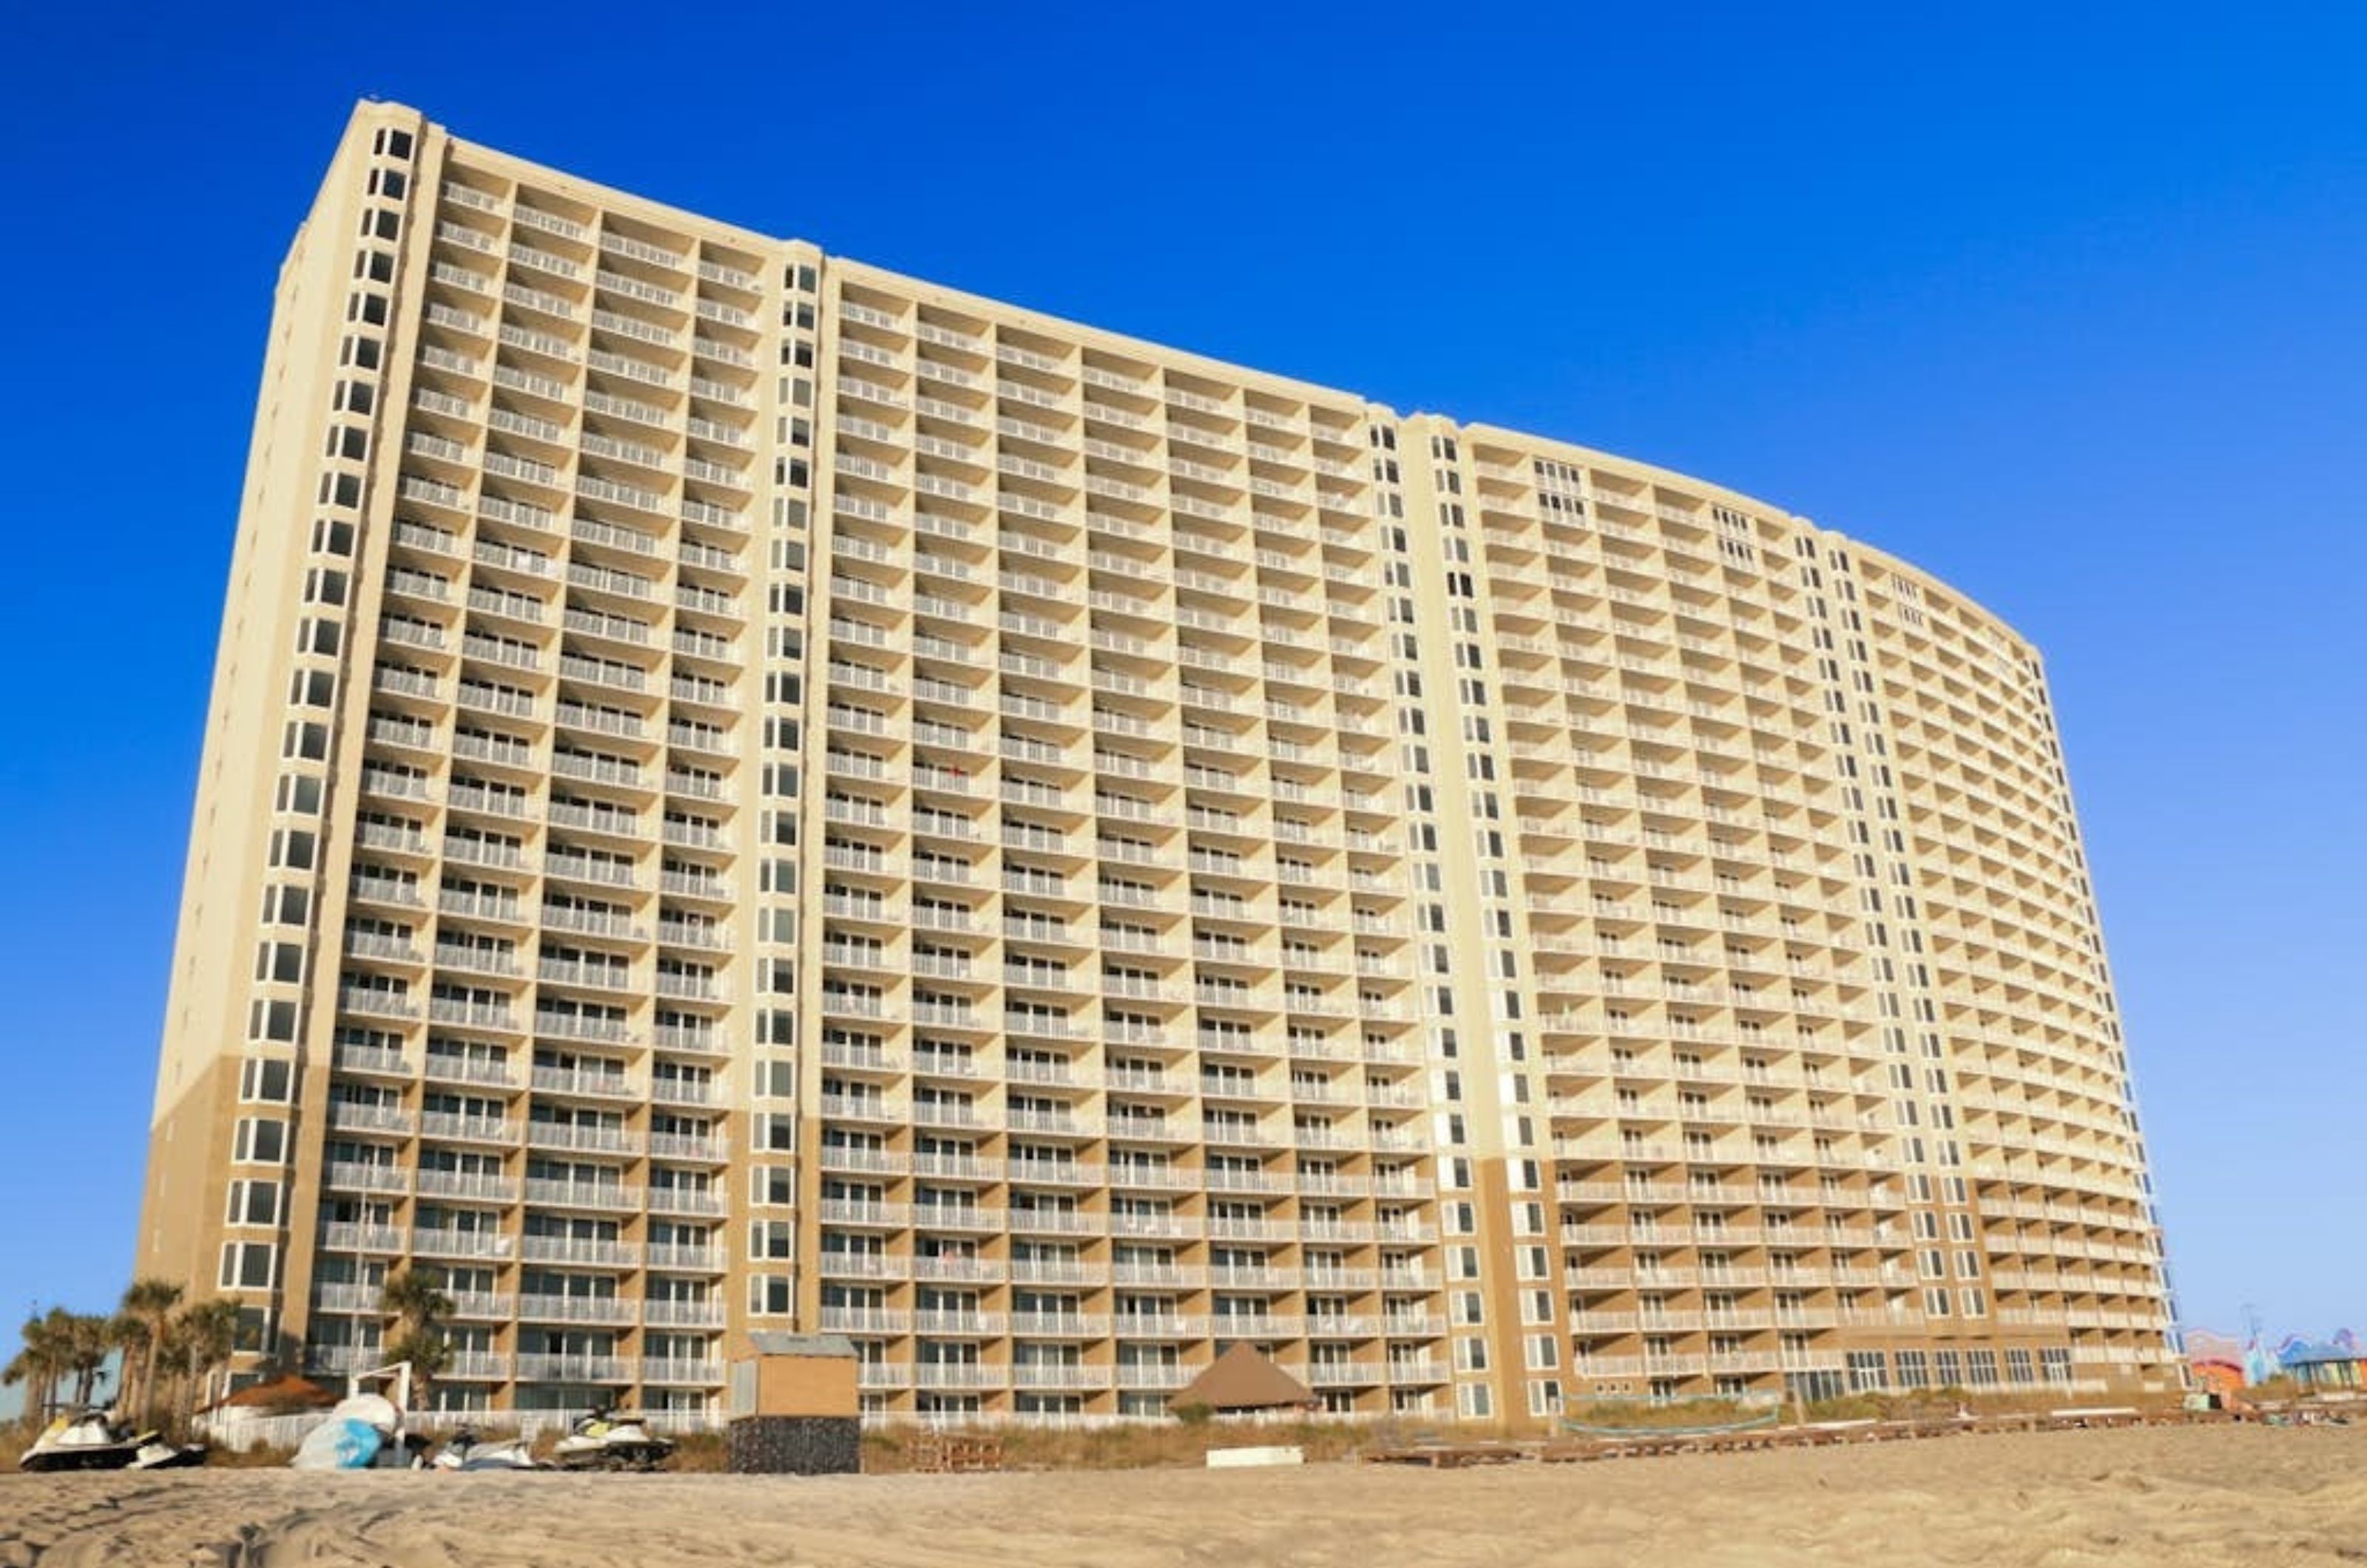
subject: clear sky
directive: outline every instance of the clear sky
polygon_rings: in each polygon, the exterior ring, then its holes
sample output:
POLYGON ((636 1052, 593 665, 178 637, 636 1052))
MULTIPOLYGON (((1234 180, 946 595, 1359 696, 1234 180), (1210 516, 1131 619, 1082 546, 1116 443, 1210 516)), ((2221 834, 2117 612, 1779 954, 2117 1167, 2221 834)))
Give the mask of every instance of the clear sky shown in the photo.
POLYGON ((1380 399, 1577 440, 1728 483, 1917 561, 2009 618, 2046 651, 2129 1030, 2177 1280, 2189 1319, 2234 1328, 2252 1303, 2273 1329, 2367 1328, 2367 1250, 2358 1244, 2367 966, 2367 10, 2352 6, 1315 5, 672 6, 129 6, 98 2, 20 7, 0 56, 0 323, 12 579, 0 621, 6 895, 0 910, 0 1338, 29 1299, 105 1305, 125 1280, 202 714, 275 269, 356 96, 405 100, 472 139, 663 200, 957 287, 1380 399))

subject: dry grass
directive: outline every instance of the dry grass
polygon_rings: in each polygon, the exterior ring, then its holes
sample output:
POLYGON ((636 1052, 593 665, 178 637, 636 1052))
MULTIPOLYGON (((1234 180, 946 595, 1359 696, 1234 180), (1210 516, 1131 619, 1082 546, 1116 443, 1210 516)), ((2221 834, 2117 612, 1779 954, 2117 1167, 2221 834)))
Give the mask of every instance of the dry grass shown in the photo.
POLYGON ((677 1437, 675 1450, 663 1469, 674 1472, 719 1473, 729 1471, 728 1438, 722 1433, 693 1433, 677 1437))
POLYGON ((1693 1400, 1676 1403, 1657 1404, 1640 1401, 1600 1401, 1572 1407, 1565 1412, 1567 1420, 1581 1427, 1664 1429, 1735 1425, 1766 1414, 1764 1407, 1751 1407, 1729 1400, 1693 1400))
MULTIPOLYGON (((2171 1396, 2134 1399, 2101 1399, 2075 1395, 2058 1389, 1977 1394, 1960 1389, 1935 1389, 1901 1393, 1866 1393, 1775 1408, 1779 1425, 1859 1420, 1906 1421, 1948 1421, 1965 1411, 1976 1416, 2042 1414, 2070 1405, 2091 1404, 2128 1404, 2140 1409, 2175 1408, 2179 1401, 2171 1396)), ((1766 1414, 1768 1407, 1705 1398, 1670 1404, 1605 1400, 1570 1408, 1566 1418, 1578 1427, 1659 1429, 1738 1424, 1766 1414)))
MULTIPOLYGON (((963 1429, 955 1435, 1000 1440, 1005 1471, 1099 1471, 1203 1467, 1209 1450, 1274 1443, 1301 1447, 1311 1462, 1341 1459, 1382 1441, 1382 1427, 1324 1422, 1229 1423, 1216 1421, 1203 1424, 1146 1424, 1085 1430, 1065 1430, 1015 1426, 963 1429)), ((920 1428, 899 1427, 865 1432, 861 1445, 865 1473, 902 1473, 912 1470, 912 1448, 920 1428)))

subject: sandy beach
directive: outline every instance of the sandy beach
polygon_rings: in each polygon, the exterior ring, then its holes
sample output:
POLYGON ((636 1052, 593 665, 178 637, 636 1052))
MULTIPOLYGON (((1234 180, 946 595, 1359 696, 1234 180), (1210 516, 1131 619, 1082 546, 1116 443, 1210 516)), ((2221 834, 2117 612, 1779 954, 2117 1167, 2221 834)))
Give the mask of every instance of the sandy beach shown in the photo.
POLYGON ((742 1563, 965 1568, 968 1565, 1278 1564, 1372 1568, 1381 1564, 1925 1565, 2317 1564, 2367 1562, 2367 1429, 2220 1427, 1975 1437, 1877 1446, 1447 1472, 1345 1464, 1258 1472, 1178 1471, 823 1478, 367 1473, 319 1476, 258 1470, 0 1479, 0 1568, 313 1563, 425 1568, 577 1564, 644 1568, 742 1563))

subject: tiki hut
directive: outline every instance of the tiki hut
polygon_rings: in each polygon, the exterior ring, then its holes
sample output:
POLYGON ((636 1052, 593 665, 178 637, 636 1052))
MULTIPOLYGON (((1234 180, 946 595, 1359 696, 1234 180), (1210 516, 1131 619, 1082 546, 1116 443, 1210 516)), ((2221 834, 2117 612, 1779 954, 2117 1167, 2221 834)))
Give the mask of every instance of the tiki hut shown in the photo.
POLYGON ((1223 1352, 1206 1370, 1168 1402, 1171 1412, 1195 1406, 1205 1407, 1220 1416, 1242 1416, 1293 1409, 1313 1409, 1320 1403, 1308 1387, 1246 1342, 1236 1342, 1223 1352))
POLYGON ((333 1407, 343 1395, 303 1378, 289 1374, 237 1389, 209 1409, 215 1419, 243 1419, 308 1412, 333 1407))

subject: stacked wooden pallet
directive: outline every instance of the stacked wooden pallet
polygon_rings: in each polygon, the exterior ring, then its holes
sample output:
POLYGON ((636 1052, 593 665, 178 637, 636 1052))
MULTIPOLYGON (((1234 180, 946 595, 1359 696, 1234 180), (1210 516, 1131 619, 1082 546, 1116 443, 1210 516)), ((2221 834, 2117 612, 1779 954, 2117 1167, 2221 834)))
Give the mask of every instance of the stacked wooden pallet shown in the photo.
POLYGON ((1001 1437, 993 1435, 923 1432, 915 1438, 911 1450, 911 1463, 914 1472, 937 1473, 998 1471, 1003 1467, 1003 1446, 1001 1437))

